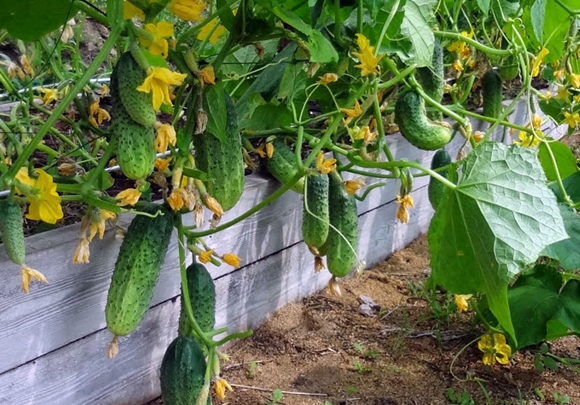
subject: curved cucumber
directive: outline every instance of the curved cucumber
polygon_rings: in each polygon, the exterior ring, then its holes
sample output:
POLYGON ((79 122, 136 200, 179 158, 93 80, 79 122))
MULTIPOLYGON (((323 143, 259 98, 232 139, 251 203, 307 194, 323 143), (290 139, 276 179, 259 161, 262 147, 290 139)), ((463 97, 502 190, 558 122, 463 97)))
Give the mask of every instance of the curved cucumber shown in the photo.
MULTIPOLYGON (((415 75, 417 80, 420 84, 424 91, 429 97, 438 102, 442 101, 444 90, 444 76, 443 53, 443 49, 440 42, 436 39, 434 46, 431 66, 427 67, 421 67, 416 70, 415 75)), ((439 121, 443 119, 441 111, 437 110, 435 111, 427 112, 427 117, 432 120, 439 121)))
POLYGON ((321 247, 326 241, 329 231, 329 203, 328 199, 329 187, 329 179, 327 174, 310 175, 305 177, 305 195, 303 212, 302 233, 305 243, 311 248, 313 247, 317 249, 321 247), (312 216, 309 211, 313 214, 312 216))
MULTIPOLYGON (((270 158, 266 158, 266 166, 269 172, 279 181, 284 184, 291 180, 298 172, 296 165, 296 160, 294 152, 279 138, 275 138, 272 142, 274 149, 272 156, 270 158)), ((302 194, 304 193, 304 178, 302 178, 291 188, 296 192, 302 194)))

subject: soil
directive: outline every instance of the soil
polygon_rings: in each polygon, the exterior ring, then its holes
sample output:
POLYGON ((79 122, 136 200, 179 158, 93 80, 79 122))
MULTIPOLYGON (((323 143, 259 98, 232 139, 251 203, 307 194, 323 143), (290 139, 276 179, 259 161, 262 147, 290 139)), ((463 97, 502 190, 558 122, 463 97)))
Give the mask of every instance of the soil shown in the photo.
MULTIPOLYGON (((223 402, 214 398, 214 404, 242 405, 255 404, 269 404, 274 389, 285 391, 281 404, 294 405, 344 405, 503 404, 554 404, 561 403, 580 404, 580 373, 561 365, 557 371, 537 372, 534 367, 534 356, 530 351, 515 353, 509 365, 483 366, 476 341, 484 332, 472 323, 472 314, 460 314, 450 310, 447 315, 435 316, 429 302, 436 303, 444 315, 451 296, 441 293, 428 297, 421 288, 428 275, 429 258, 427 242, 424 236, 373 269, 341 283, 342 296, 334 296, 325 291, 282 308, 250 337, 229 348, 230 362, 222 364, 222 375, 234 388, 223 402), (369 316, 361 314, 361 295, 369 296, 377 305, 369 316), (465 401, 451 400, 445 395, 448 389, 467 396, 465 401), (569 396, 569 402, 555 402, 553 393, 569 396)), ((562 357, 579 359, 580 355, 580 338, 570 337, 550 344, 550 352, 562 357)), ((162 405, 158 400, 147 405, 162 405)))

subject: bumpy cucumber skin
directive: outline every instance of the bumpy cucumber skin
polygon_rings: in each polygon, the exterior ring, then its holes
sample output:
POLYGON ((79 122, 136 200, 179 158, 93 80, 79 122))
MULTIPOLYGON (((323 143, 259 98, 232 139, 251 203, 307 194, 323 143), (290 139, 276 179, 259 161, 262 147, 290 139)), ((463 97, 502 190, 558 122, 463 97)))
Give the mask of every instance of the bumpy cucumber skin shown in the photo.
POLYGON ((17 265, 23 265, 25 258, 25 245, 23 229, 22 211, 19 205, 14 202, 6 200, 0 200, 0 232, 2 236, 3 245, 9 259, 17 265))
MULTIPOLYGON (((216 300, 215 285, 212 277, 208 270, 200 263, 193 263, 186 269, 188 290, 194 317, 200 328, 205 332, 211 331, 214 327, 215 321, 215 310, 216 300)), ((178 331, 179 335, 186 335, 191 336, 192 333, 182 299, 181 304, 181 310, 179 320, 179 327, 178 331)))
MULTIPOLYGON (((204 354, 196 341, 188 336, 182 335, 173 340, 166 350, 161 364, 160 373, 160 378, 161 392, 164 405, 194 405, 204 384, 205 374, 207 366, 204 354)), ((209 398, 207 404, 211 403, 209 398)))
POLYGON ((142 92, 137 90, 138 86, 142 85, 147 76, 145 71, 139 66, 132 56, 130 52, 125 52, 119 59, 115 68, 117 71, 119 95, 122 103, 127 112, 132 119, 143 126, 153 126, 156 121, 156 114, 153 108, 152 103, 151 94, 142 92))
POLYGON ((154 218, 138 214, 132 221, 120 248, 109 289, 105 311, 107 326, 110 331, 117 336, 123 336, 128 334, 136 328, 144 316, 149 306, 153 293, 168 246, 173 228, 173 212, 164 205, 149 204, 143 211, 153 215, 160 211, 158 215, 154 218))
MULTIPOLYGON (((442 198, 446 186, 442 183, 434 178, 430 177, 428 188, 428 197, 431 204, 434 210, 436 210, 442 198)), ((451 157, 447 151, 443 149, 441 149, 434 154, 433 159, 431 163, 431 169, 437 169, 448 165, 452 163, 451 157)), ((447 179, 447 173, 448 172, 444 171, 438 173, 447 179)))
POLYGON ((490 70, 484 74, 481 80, 482 84, 483 106, 483 115, 492 118, 498 118, 501 114, 503 109, 502 100, 502 79, 499 73, 493 70, 490 70))
POLYGON ((218 201, 224 211, 228 210, 234 206, 240 198, 244 189, 245 173, 242 151, 242 140, 238 128, 238 122, 235 106, 230 98, 226 94, 226 139, 222 142, 210 132, 198 135, 193 135, 193 142, 195 150, 196 164, 197 168, 207 173, 211 180, 205 183, 208 193, 218 201))
POLYGON ((503 61, 502 65, 499 69, 500 76, 503 80, 508 81, 514 80, 519 74, 519 66, 515 57, 511 56, 503 61))
POLYGON ((395 122, 398 126, 404 138, 417 148, 424 150, 436 150, 441 148, 447 144, 451 139, 451 131, 447 128, 432 122, 425 115, 423 100, 415 90, 409 90, 400 94, 397 99, 395 106, 395 122))
POLYGON ((305 178, 305 196, 308 198, 303 200, 304 207, 303 211, 302 232, 304 242, 310 247, 319 248, 325 243, 329 232, 329 206, 328 202, 329 186, 329 179, 327 174, 317 174, 315 175, 310 175, 305 178), (308 211, 314 214, 313 217, 308 211))
MULTIPOLYGON (((274 147, 274 151, 271 157, 266 159, 266 166, 269 172, 279 181, 284 184, 291 180, 295 176, 298 171, 296 164, 295 154, 290 149, 281 139, 275 138, 272 142, 272 146, 274 147)), ((304 186, 305 182, 303 177, 291 188, 296 192, 302 194, 304 193, 304 186)))
POLYGON ((334 229, 330 226, 328 237, 322 249, 325 253, 327 257, 327 267, 331 274, 337 277, 345 277, 352 269, 356 259, 355 253, 358 247, 358 221, 356 199, 347 193, 341 182, 336 180, 331 177, 329 187, 329 216, 330 224, 336 228, 346 239, 346 240, 334 229), (346 241, 350 243, 351 248, 346 241))
MULTIPOLYGON (((424 91, 429 97, 438 102, 442 101, 444 89, 444 77, 443 54, 443 49, 439 41, 437 39, 434 45, 432 60, 432 65, 429 67, 421 67, 417 69, 415 75, 417 80, 420 84, 424 91)), ((428 112, 427 113, 427 117, 432 120, 442 120, 442 115, 441 111, 437 110, 428 112)))
POLYGON ((155 135, 153 127, 142 125, 132 119, 121 101, 119 85, 119 70, 113 70, 111 77, 110 88, 112 103, 111 117, 112 121, 110 131, 113 141, 117 142, 117 162, 121 168, 122 172, 130 179, 137 180, 146 178, 154 170, 155 154, 155 135))

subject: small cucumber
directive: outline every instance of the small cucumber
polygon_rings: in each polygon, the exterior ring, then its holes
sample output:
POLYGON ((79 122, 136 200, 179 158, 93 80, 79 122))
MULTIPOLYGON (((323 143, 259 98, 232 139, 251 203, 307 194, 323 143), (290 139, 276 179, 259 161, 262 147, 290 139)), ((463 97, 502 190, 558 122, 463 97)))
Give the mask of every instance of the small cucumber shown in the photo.
POLYGON ((329 179, 327 174, 306 175, 305 182, 305 193, 303 213, 302 234, 305 243, 311 248, 320 248, 326 241, 329 231, 329 205, 328 201, 329 185, 329 179), (313 215, 307 211, 310 211, 313 215))
MULTIPOLYGON (((418 68, 415 73, 416 78, 427 95, 434 100, 438 102, 442 101, 444 90, 444 76, 443 53, 443 49, 440 42, 436 39, 434 46, 431 66, 418 68)), ((427 112, 427 117, 432 120, 438 121, 442 120, 442 113, 438 110, 427 112)))
MULTIPOLYGON (((294 152, 286 145, 282 139, 276 138, 271 142, 274 149, 272 156, 266 159, 266 166, 269 172, 279 181, 284 184, 291 180, 298 172, 296 165, 296 160, 294 152)), ((302 194, 304 193, 304 178, 302 178, 291 188, 296 192, 302 194)))
MULTIPOLYGON (((442 198, 445 191, 446 186, 442 183, 432 177, 430 177, 428 188, 428 197, 432 207, 436 210, 442 198)), ((437 169, 448 165, 452 163, 451 157, 447 151, 443 149, 436 151, 433 157, 431 164, 431 169, 437 169)), ((447 178, 447 171, 442 171, 444 172, 439 172, 440 175, 447 178)))
POLYGON ((490 70, 484 74, 481 80, 482 85, 483 105, 483 115, 492 118, 498 118, 501 114, 503 109, 502 100, 502 79, 499 73, 493 70, 490 70))
POLYGON ((151 94, 136 90, 143 83, 147 76, 146 72, 140 67, 133 57, 130 52, 125 52, 120 57, 115 67, 118 84, 119 96, 123 106, 132 119, 143 126, 150 127, 155 124, 157 117, 152 105, 151 94))
POLYGON ((109 289, 105 311, 107 327, 115 336, 124 336, 133 331, 140 323, 149 307, 152 296, 169 243, 173 227, 173 213, 166 205, 149 204, 142 212, 157 216, 153 218, 143 215, 137 215, 132 221, 122 242, 113 273, 109 289))
POLYGON ((340 277, 345 277, 352 269, 356 259, 356 253, 358 245, 358 221, 356 199, 347 193, 342 183, 331 176, 329 184, 329 216, 330 224, 334 227, 330 227, 328 237, 322 249, 326 253, 328 269, 333 276, 340 277))
POLYGON ((399 95, 395 104, 395 122, 398 126, 404 138, 417 148, 424 150, 433 150, 440 149, 450 141, 452 135, 450 130, 443 126, 430 121, 425 115, 424 102, 417 92, 413 90, 409 90, 399 95))
MULTIPOLYGON (((196 341, 188 336, 182 335, 173 340, 166 350, 161 364, 160 373, 160 382, 162 399, 164 405, 195 405, 202 388, 205 380, 205 375, 207 366, 205 356, 203 352, 196 341)), ((208 404, 212 402, 208 399, 208 404)))
POLYGON ((24 238, 22 212, 20 206, 16 202, 7 200, 0 200, 0 232, 2 236, 3 245, 9 259, 17 265, 23 265, 25 258, 25 243, 24 238))
MULTIPOLYGON (((192 263, 186 270, 188 291, 190 300, 192 305, 193 315, 195 319, 202 331, 207 332, 213 330, 215 322, 215 313, 216 297, 214 281, 208 270, 200 263, 192 263)), ((192 336, 192 333, 182 299, 178 334, 192 336)))

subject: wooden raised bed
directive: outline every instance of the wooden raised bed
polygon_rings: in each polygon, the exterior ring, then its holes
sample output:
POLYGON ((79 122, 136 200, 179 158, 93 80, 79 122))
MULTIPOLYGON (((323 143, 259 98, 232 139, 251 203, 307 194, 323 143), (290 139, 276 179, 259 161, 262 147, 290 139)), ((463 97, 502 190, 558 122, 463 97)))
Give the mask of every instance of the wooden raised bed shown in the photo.
MULTIPOLYGON (((103 241, 91 242, 91 264, 73 265, 71 259, 78 240, 80 226, 72 225, 27 238, 27 264, 42 271, 51 284, 33 284, 29 294, 21 293, 19 269, 0 250, 0 265, 3 281, 0 285, 0 405, 80 405, 84 404, 115 405, 143 404, 159 395, 158 370, 165 349, 176 334, 179 309, 179 273, 176 268, 177 248, 174 239, 170 246, 149 312, 136 331, 120 341, 120 353, 115 359, 107 359, 106 350, 112 336, 106 328, 104 313, 107 291, 119 246, 112 231, 108 231, 103 241)), ((257 327, 280 307, 324 288, 330 277, 327 271, 314 273, 313 258, 301 239, 302 202, 299 194, 288 192, 274 203, 228 230, 205 239, 221 253, 234 252, 242 258, 242 267, 236 270, 229 266, 209 267, 216 282, 217 300, 216 327, 227 326, 231 332, 257 327)), ((416 206, 407 225, 396 221, 398 182, 390 180, 385 187, 372 191, 364 202, 359 202, 359 255, 371 267, 408 244, 427 229, 433 213, 427 197, 428 177, 418 177, 412 193, 416 206)), ((241 201, 225 216, 224 221, 243 213, 279 187, 277 181, 249 175, 241 201)), ((396 159, 405 157, 429 165, 433 152, 418 151, 397 134, 387 138, 396 159)), ((511 118, 517 122, 528 122, 523 105, 511 118)), ((459 136, 447 147, 453 157, 463 142, 459 136)), ((121 222, 126 225, 131 218, 122 215, 121 222)), ((193 215, 185 215, 185 222, 191 224, 193 215)), ((474 130, 487 125, 474 122, 474 130)), ((553 130, 553 125, 547 125, 544 131, 553 130)))

